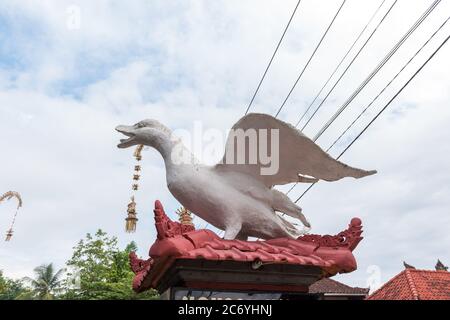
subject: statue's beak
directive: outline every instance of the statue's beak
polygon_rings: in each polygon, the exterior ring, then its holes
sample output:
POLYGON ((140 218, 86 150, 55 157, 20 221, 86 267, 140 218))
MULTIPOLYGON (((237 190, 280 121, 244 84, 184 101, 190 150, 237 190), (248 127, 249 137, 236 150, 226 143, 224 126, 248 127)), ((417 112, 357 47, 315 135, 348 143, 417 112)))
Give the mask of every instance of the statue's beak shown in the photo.
POLYGON ((126 148, 135 145, 134 141, 135 139, 134 127, 133 126, 129 126, 121 125, 116 127, 116 131, 117 131, 129 137, 128 139, 121 139, 119 144, 118 145, 119 148, 126 148))

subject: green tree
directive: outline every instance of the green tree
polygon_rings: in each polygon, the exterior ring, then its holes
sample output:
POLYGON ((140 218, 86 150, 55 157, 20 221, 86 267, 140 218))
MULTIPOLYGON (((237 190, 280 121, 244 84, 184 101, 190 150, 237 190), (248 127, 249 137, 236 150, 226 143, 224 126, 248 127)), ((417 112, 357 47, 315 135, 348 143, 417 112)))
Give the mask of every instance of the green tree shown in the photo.
POLYGON ((67 263, 69 269, 68 276, 65 282, 66 291, 62 298, 67 299, 153 299, 158 298, 154 291, 150 291, 140 294, 136 294, 132 289, 132 280, 134 275, 130 269, 128 257, 129 253, 137 250, 136 244, 132 242, 123 250, 118 249, 118 242, 116 237, 109 237, 106 232, 99 230, 93 235, 87 234, 85 239, 80 240, 74 250, 72 257, 67 263))
POLYGON ((0 271, 0 300, 11 300, 23 298, 29 291, 24 285, 22 281, 20 280, 16 280, 10 279, 4 276, 1 270, 0 271))
POLYGON ((61 282, 61 277, 65 269, 61 269, 56 272, 55 271, 52 263, 39 266, 34 269, 35 277, 34 279, 26 277, 25 280, 30 283, 33 292, 36 299, 43 300, 50 300, 54 299, 56 294, 62 291, 61 282))
POLYGON ((3 275, 3 273, 0 269, 0 294, 3 294, 7 289, 7 280, 3 275))

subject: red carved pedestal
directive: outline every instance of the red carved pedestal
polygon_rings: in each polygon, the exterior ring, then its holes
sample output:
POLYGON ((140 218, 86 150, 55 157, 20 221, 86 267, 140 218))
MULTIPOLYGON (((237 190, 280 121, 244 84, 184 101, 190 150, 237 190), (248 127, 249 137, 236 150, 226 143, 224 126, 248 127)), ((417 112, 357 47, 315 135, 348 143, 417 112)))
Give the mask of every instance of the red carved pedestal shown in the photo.
POLYGON ((154 210, 157 239, 150 249, 150 258, 146 260, 139 259, 134 252, 130 254, 130 264, 135 276, 132 288, 138 293, 153 287, 162 292, 171 287, 179 286, 204 290, 234 290, 274 292, 300 292, 307 293, 309 285, 322 278, 332 276, 338 273, 347 273, 356 270, 357 266, 352 252, 361 240, 362 228, 361 220, 357 218, 352 219, 347 230, 333 236, 327 235, 305 235, 295 239, 283 238, 259 241, 223 240, 212 231, 204 229, 196 230, 192 225, 183 225, 168 218, 160 202, 156 201, 154 210))

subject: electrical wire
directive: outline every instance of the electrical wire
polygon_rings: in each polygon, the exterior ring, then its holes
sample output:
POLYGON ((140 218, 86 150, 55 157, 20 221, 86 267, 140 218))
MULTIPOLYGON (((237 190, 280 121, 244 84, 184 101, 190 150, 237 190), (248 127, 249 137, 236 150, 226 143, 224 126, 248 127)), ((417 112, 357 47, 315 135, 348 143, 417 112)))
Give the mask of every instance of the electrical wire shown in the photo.
MULTIPOLYGON (((450 18, 449 16, 439 27, 427 40, 411 58, 404 65, 400 70, 388 83, 378 94, 353 121, 341 134, 330 146, 326 151, 327 152, 341 139, 362 116, 384 92, 400 74, 412 61, 423 49, 442 28, 443 28, 450 18)), ((287 196, 299 183, 295 183, 286 193, 287 196)), ((310 189, 309 187, 307 191, 310 189)))
MULTIPOLYGON (((260 80, 254 93, 244 114, 245 115, 247 115, 262 84, 272 63, 285 36, 300 4, 302 0, 298 0, 298 1, 295 7, 281 36, 274 51, 268 64, 260 80)), ((207 228, 209 225, 209 223, 206 223, 203 229, 207 228)))
MULTIPOLYGON (((450 36, 447 37, 440 45, 428 58, 414 74, 410 78, 397 92, 387 103, 377 114, 363 129, 352 141, 340 154, 336 159, 339 160, 349 149, 367 130, 379 117, 387 108, 397 97, 410 83, 422 70, 425 66, 436 54, 447 42, 449 40, 450 36)), ((299 196, 295 202, 296 203, 317 183, 313 183, 299 196)))
POLYGON ((343 1, 335 15, 322 36, 319 42, 316 46, 313 52, 305 65, 302 70, 300 74, 294 83, 285 99, 274 116, 276 118, 279 114, 285 105, 287 101, 297 85, 299 81, 303 75, 309 64, 315 55, 315 54, 319 48, 335 21, 346 1, 347 0, 343 0, 343 1))
MULTIPOLYGON (((328 92, 324 98, 301 130, 302 132, 305 128, 325 102, 328 97, 349 69, 362 51, 366 46, 392 9, 397 2, 397 0, 395 0, 379 22, 370 35, 347 66, 346 68, 328 92)), ((307 114, 320 95, 339 68, 348 55, 361 37, 385 2, 384 0, 372 16, 369 21, 361 32, 355 40, 350 48, 340 62, 336 68, 322 87, 308 107, 297 122, 296 125, 297 128, 303 119, 307 114)))
POLYGON ((245 115, 247 115, 260 88, 270 67, 279 48, 290 25, 293 18, 294 17, 298 7, 299 7, 301 0, 299 0, 296 5, 285 28, 281 37, 275 49, 267 66, 264 72, 262 77, 259 82, 257 87, 245 112, 245 115))
POLYGON ((320 137, 331 125, 336 119, 348 106, 354 99, 373 78, 390 59, 409 37, 422 23, 436 7, 442 0, 435 0, 431 5, 425 12, 396 44, 377 66, 352 94, 347 100, 328 121, 320 130, 316 135, 313 140, 317 141, 320 137))
POLYGON ((327 152, 334 147, 339 140, 347 133, 374 103, 397 78, 403 71, 417 56, 424 48, 435 36, 445 25, 450 19, 449 16, 438 28, 427 40, 415 53, 403 66, 391 80, 387 84, 377 95, 359 114, 348 126, 334 142, 330 146, 326 151, 327 152))

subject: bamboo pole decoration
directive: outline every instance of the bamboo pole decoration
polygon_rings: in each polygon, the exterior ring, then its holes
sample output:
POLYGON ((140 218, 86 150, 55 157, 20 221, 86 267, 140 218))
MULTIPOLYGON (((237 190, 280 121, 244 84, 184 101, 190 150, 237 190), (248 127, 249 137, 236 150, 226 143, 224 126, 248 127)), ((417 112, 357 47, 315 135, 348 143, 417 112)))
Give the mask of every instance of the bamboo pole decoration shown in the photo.
POLYGON ((138 221, 136 209, 135 194, 139 190, 139 185, 138 183, 140 179, 141 165, 140 167, 139 163, 142 159, 141 153, 143 149, 144 145, 138 145, 135 150, 133 155, 138 163, 134 167, 131 202, 128 205, 127 211, 126 224, 125 230, 129 233, 135 232, 136 228, 137 221, 138 221))
POLYGON ((20 202, 20 206, 17 207, 11 224, 10 227, 7 232, 6 235, 5 241, 10 241, 12 237, 13 233, 13 229, 16 219, 18 211, 21 205, 21 203, 20 202))
POLYGON ((6 235, 5 241, 10 241, 12 237, 13 233, 13 229, 10 228, 7 232, 6 235))
POLYGON ((9 200, 13 197, 17 199, 18 203, 18 204, 9 229, 7 231, 5 241, 10 241, 12 237, 13 233, 13 228, 15 223, 19 208, 22 207, 23 202, 21 197, 19 193, 14 191, 9 191, 0 196, 0 202, 1 202, 5 200, 9 200))

